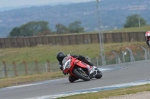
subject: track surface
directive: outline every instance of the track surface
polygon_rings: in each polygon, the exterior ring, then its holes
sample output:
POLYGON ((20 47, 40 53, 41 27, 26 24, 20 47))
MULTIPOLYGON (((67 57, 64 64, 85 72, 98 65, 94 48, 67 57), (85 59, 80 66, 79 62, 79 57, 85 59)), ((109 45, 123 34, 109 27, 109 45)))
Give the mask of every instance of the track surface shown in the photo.
POLYGON ((17 86, 5 88, 0 89, 0 99, 24 99, 34 97, 38 97, 48 95, 58 94, 59 93, 72 91, 84 89, 99 87, 113 85, 118 84, 131 82, 135 81, 144 80, 150 79, 150 60, 146 61, 142 61, 129 63, 113 65, 110 66, 100 67, 100 69, 110 69, 106 71, 101 72, 103 73, 103 77, 101 79, 97 80, 98 79, 93 79, 90 81, 84 82, 86 81, 79 80, 74 83, 70 83, 67 78, 60 79, 47 81, 43 82, 36 83, 28 85, 17 86))

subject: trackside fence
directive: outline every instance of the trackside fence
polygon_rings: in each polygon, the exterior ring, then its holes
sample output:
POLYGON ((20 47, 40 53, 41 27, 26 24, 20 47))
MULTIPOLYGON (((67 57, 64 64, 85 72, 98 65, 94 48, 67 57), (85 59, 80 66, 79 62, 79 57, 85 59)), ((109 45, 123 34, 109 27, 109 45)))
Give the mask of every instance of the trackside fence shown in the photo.
POLYGON ((17 62, 12 62, 11 64, 4 61, 2 61, 2 63, 0 65, 0 78, 9 77, 19 76, 24 75, 28 75, 35 74, 44 73, 48 72, 57 71, 58 69, 52 66, 49 65, 52 65, 48 59, 46 63, 41 63, 35 60, 35 61, 31 63, 26 63, 28 62, 24 61, 20 64, 15 63, 17 62))
MULTIPOLYGON (((82 34, 75 34, 65 35, 49 36, 40 36, 24 37, 14 37, 4 38, 0 38, 0 48, 9 48, 14 47, 12 48, 25 47, 31 47, 41 45, 73 45, 84 44, 88 44, 99 43, 99 34, 97 33, 86 33, 82 34)), ((104 38, 104 43, 109 43, 113 42, 117 43, 124 42, 131 42, 135 41, 141 42, 145 41, 145 33, 143 32, 122 32, 120 33, 105 33, 103 34, 104 38)))
MULTIPOLYGON (((50 62, 50 60, 46 60, 45 63, 42 63, 36 60, 32 62, 28 62, 24 61, 22 63, 18 64, 16 62, 8 63, 6 61, 2 61, 0 64, 0 78, 14 77, 17 76, 28 75, 35 74, 46 73, 51 72, 60 71, 58 62, 50 62)), ((118 64, 130 62, 136 61, 149 60, 150 60, 150 50, 143 47, 142 46, 141 50, 134 52, 128 48, 126 48, 126 50, 120 52, 110 51, 112 53, 108 55, 106 55, 106 66, 109 65, 114 64, 118 64)), ((92 59, 88 57, 94 65, 98 66, 102 66, 102 60, 100 56, 98 56, 92 59)))

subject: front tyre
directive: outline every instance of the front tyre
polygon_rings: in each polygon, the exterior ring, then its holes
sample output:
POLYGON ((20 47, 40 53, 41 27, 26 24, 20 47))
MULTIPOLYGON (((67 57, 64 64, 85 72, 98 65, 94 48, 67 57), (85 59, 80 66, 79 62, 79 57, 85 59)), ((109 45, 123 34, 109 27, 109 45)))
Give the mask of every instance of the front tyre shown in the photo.
POLYGON ((95 77, 96 79, 100 79, 102 76, 102 72, 100 71, 98 71, 97 75, 95 77))
POLYGON ((90 76, 89 78, 87 71, 85 71, 80 68, 76 68, 74 69, 73 70, 74 74, 81 79, 83 79, 85 81, 89 81, 90 80, 90 76))

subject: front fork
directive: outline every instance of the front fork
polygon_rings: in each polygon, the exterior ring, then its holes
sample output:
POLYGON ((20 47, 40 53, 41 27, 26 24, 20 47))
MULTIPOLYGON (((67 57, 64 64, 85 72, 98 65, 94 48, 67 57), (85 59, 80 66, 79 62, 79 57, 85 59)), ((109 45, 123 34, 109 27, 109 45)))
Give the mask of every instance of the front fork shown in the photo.
POLYGON ((91 71, 90 72, 90 76, 91 76, 95 77, 97 75, 99 71, 97 67, 95 66, 93 66, 91 71))

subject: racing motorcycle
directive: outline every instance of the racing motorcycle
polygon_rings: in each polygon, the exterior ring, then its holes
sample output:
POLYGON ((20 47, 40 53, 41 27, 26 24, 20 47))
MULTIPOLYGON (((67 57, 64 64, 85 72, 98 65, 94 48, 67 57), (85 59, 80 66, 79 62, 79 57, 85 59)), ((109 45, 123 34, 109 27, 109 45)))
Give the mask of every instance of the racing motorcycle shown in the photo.
POLYGON ((81 79, 85 81, 89 81, 90 79, 95 78, 100 79, 102 76, 102 72, 95 66, 90 66, 87 64, 81 61, 76 58, 73 57, 69 55, 70 56, 66 56, 63 60, 62 62, 63 64, 63 71, 65 74, 69 74, 69 80, 71 83, 79 79, 81 79), (89 70, 90 67, 90 72, 89 70))
POLYGON ((150 38, 148 38, 147 43, 147 44, 150 49, 150 38))

